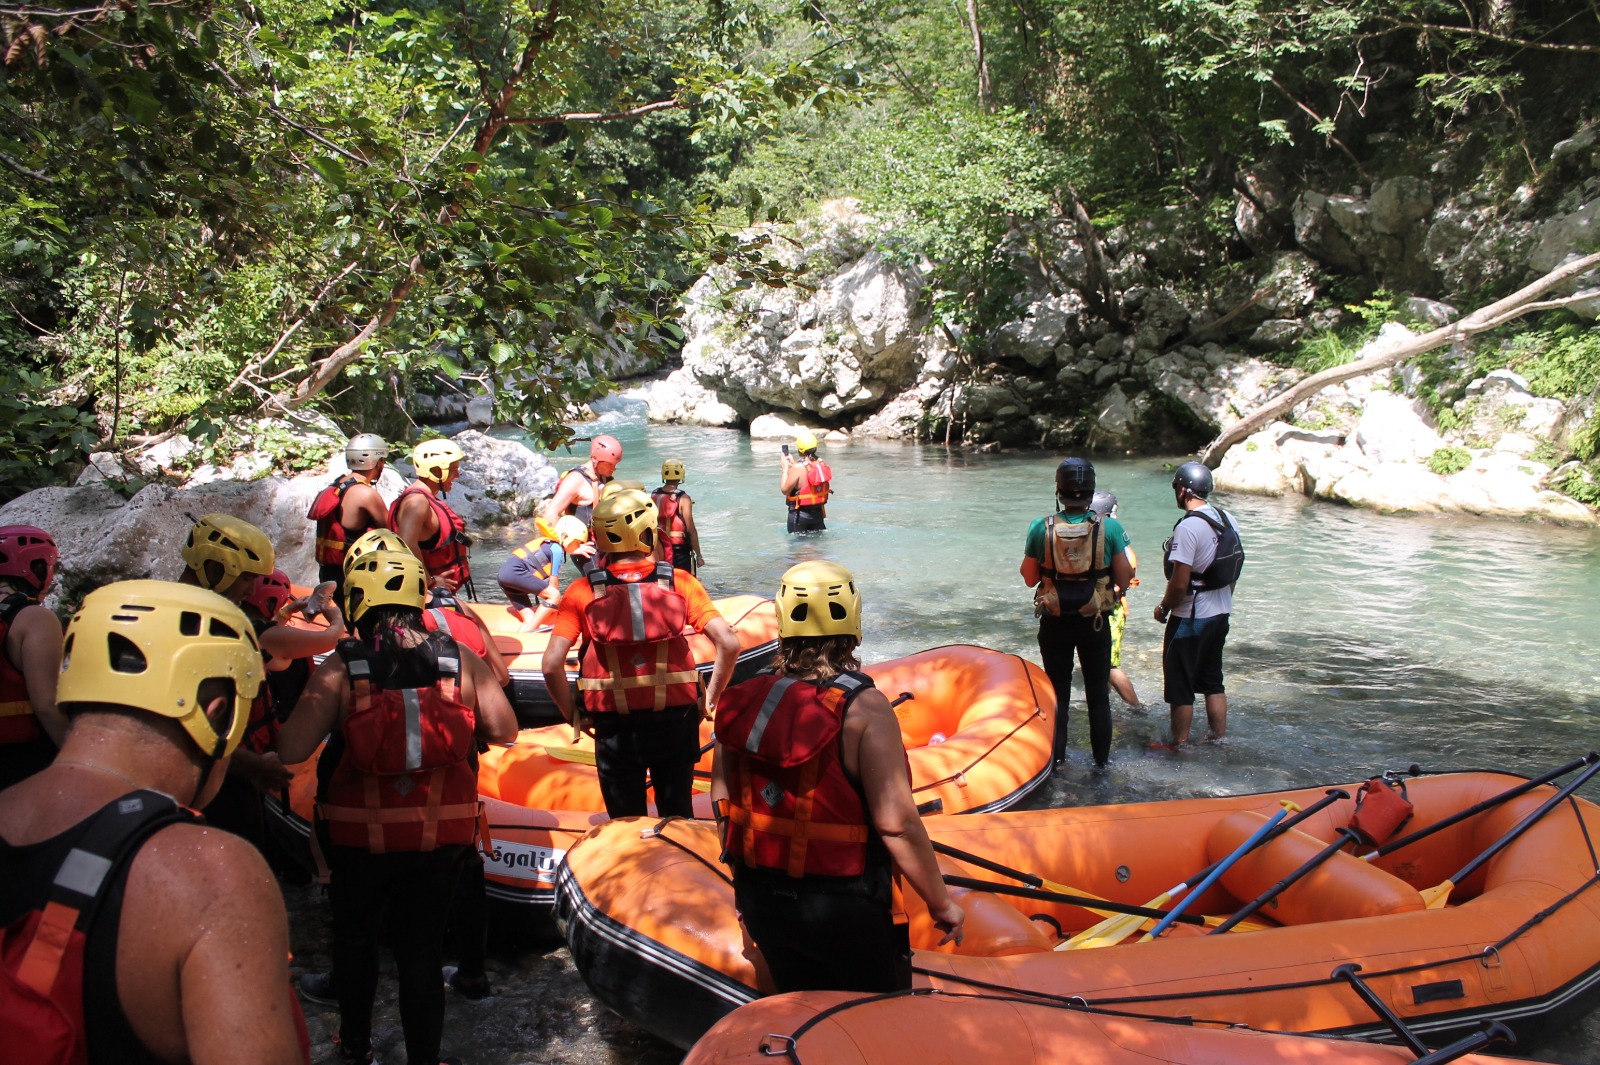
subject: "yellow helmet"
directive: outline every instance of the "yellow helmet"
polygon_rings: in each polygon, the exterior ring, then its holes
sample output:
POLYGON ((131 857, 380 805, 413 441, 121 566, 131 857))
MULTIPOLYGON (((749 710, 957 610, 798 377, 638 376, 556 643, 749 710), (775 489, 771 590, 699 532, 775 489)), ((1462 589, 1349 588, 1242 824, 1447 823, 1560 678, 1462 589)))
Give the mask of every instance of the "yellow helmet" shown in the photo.
POLYGON ((663 481, 683 481, 685 477, 685 467, 682 461, 674 459, 668 459, 663 461, 661 469, 661 476, 663 481))
POLYGON ((800 430, 795 437, 795 445, 797 450, 801 452, 816 451, 819 445, 816 436, 808 430, 800 430))
POLYGON ((632 480, 613 479, 605 484, 600 493, 599 499, 604 499, 618 492, 627 491, 636 491, 648 494, 646 487, 643 482, 632 480))
POLYGON ((345 580, 346 612, 351 622, 356 624, 371 608, 390 605, 424 609, 428 596, 426 571, 421 561, 409 552, 378 551, 369 553, 347 571, 345 580))
POLYGON ((814 560, 794 565, 782 575, 776 601, 780 637, 849 635, 861 638, 860 595, 849 570, 839 564, 823 560, 814 560))
POLYGON ((275 550, 270 540, 262 530, 252 524, 228 514, 214 512, 203 515, 191 529, 182 551, 183 561, 203 587, 219 593, 226 593, 243 574, 270 575, 275 567, 275 550), (216 576, 207 572, 206 562, 215 562, 222 568, 221 576, 216 576))
POLYGON ((572 515, 567 515, 559 518, 554 527, 555 538, 565 548, 571 545, 580 545, 589 539, 589 528, 582 520, 572 515))
POLYGON ((412 460, 418 476, 440 483, 444 481, 448 475, 450 466, 465 459, 465 452, 453 441, 442 437, 423 441, 414 447, 412 454, 412 460))
POLYGON ((264 680, 264 661, 252 627, 240 608, 214 592, 174 582, 132 579, 107 585, 88 594, 67 626, 57 694, 58 704, 103 703, 134 708, 178 721, 202 753, 214 759, 232 754, 245 733, 250 707, 264 680), (199 694, 208 681, 232 682, 233 702, 220 721, 208 718, 199 694))
POLYGON ((641 489, 625 488, 603 496, 596 506, 593 515, 592 526, 595 542, 599 550, 611 553, 623 553, 653 549, 658 518, 658 509, 652 498, 641 489))
POLYGON ((388 529, 376 528, 363 533, 347 547, 343 566, 347 575, 358 560, 377 552, 398 552, 410 554, 410 548, 398 534, 388 529))

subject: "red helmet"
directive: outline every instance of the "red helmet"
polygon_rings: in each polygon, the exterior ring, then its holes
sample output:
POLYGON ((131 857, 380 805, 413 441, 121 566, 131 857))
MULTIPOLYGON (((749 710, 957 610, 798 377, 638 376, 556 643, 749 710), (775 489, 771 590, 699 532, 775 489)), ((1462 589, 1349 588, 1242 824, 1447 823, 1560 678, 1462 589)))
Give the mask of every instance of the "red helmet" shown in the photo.
POLYGON ((615 437, 603 434, 595 437, 591 440, 590 459, 596 461, 605 461, 614 464, 620 463, 623 453, 622 445, 615 437))
POLYGON ((59 551, 53 537, 45 530, 29 525, 0 526, 0 577, 10 578, 31 589, 34 597, 42 596, 52 581, 59 558, 59 551))
POLYGON ((257 576, 252 591, 242 600, 242 604, 254 608, 265 620, 275 621, 282 606, 295 598, 288 576, 280 569, 274 569, 272 574, 257 576))

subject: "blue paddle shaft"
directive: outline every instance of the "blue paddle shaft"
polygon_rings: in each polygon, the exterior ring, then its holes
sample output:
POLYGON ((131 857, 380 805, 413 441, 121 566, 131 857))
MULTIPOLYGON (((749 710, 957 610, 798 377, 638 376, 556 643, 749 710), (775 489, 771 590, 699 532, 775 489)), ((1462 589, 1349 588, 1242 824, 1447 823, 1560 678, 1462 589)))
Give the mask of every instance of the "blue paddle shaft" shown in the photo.
POLYGON ((1220 863, 1191 891, 1176 905, 1171 907, 1167 915, 1156 924, 1149 934, 1150 938, 1157 938, 1175 921, 1182 915, 1192 901, 1201 895, 1234 864, 1248 853, 1288 815, 1287 808, 1281 808, 1245 840, 1239 847, 1220 863))

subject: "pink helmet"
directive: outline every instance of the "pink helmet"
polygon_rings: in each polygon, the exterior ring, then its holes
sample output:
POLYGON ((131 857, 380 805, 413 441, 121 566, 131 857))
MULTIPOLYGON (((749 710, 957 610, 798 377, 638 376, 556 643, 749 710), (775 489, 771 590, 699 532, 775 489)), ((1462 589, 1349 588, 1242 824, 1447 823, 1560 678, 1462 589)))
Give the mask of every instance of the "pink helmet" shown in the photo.
POLYGON ((0 577, 10 578, 31 589, 35 598, 42 596, 52 581, 59 558, 59 551, 51 534, 37 527, 25 525, 0 526, 0 577))
POLYGON ((295 598, 288 576, 280 569, 274 569, 271 574, 257 576, 252 590, 242 601, 243 605, 250 606, 268 621, 275 621, 283 605, 295 598))
POLYGON ((615 437, 603 434, 595 437, 591 440, 590 459, 597 461, 605 461, 614 464, 620 463, 623 453, 622 445, 615 437))

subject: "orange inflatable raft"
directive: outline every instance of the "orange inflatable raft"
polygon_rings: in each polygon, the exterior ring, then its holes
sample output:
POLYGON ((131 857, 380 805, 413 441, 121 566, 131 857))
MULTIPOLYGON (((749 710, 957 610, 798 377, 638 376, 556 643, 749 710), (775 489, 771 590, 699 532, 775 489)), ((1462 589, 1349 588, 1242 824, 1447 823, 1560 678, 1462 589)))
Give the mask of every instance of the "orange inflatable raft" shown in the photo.
MULTIPOLYGON (((914 794, 925 810, 952 813, 1004 810, 1017 803, 1049 776, 1054 695, 1041 669, 1018 656, 969 645, 951 645, 864 667, 882 692, 901 700, 895 708, 908 749, 914 794)), ((485 855, 490 895, 507 900, 547 905, 554 901, 555 873, 570 844, 606 819, 595 768, 593 743, 586 735, 575 741, 568 725, 524 729, 513 744, 492 747, 480 756, 479 789, 489 820, 491 844, 485 855)), ((296 768, 288 803, 269 799, 269 811, 283 833, 303 839, 308 835, 315 788, 314 760, 296 768)), ((702 724, 701 778, 709 781, 711 731, 709 721, 702 724)), ((696 799, 697 816, 711 818, 709 800, 702 795, 696 799)))
MULTIPOLYGON (((968 915, 964 944, 932 949, 939 938, 917 896, 908 893, 918 984, 954 991, 982 990, 1144 1014, 1204 1019, 1267 1030, 1388 1039, 1368 1008, 1329 974, 1339 963, 1357 963, 1378 995, 1430 1040, 1494 1019, 1550 1026, 1592 1005, 1600 978, 1600 889, 1596 889, 1600 809, 1577 797, 1562 800, 1468 873, 1468 865, 1554 796, 1547 784, 1502 799, 1522 779, 1492 772, 1419 776, 1406 782, 1415 813, 1392 843, 1418 838, 1369 862, 1340 851, 1255 916, 1257 931, 1203 934, 1337 840, 1351 821, 1356 801, 1317 789, 1076 809, 1011 812, 926 820, 934 842, 1037 877, 1053 889, 1043 892, 965 861, 940 857, 946 874, 993 882, 995 890, 956 889, 968 915), (1181 924, 1155 940, 1126 939, 1101 948, 1054 949, 1103 920, 1100 913, 1052 894, 1064 888, 1079 898, 1161 906, 1164 894, 1231 854, 1288 801, 1308 809, 1321 798, 1326 804, 1238 861, 1188 906, 1201 925, 1181 924)), ((631 820, 604 825, 571 849, 560 872, 558 908, 575 962, 598 999, 622 1016, 685 1048, 732 1008, 771 990, 757 950, 741 930, 713 827, 699 822, 631 820)))
MULTIPOLYGON (((991 1061, 1014 1065, 1256 1065, 1404 1065, 1417 1059, 1411 1049, 1363 1042, 1261 1032, 1122 1016, 1062 1003, 1033 1001, 1001 994, 952 994, 928 990, 899 995, 867 996, 836 992, 810 992, 775 996, 747 1004, 721 1020, 695 1044, 682 1065, 765 1065, 776 1060, 799 1065, 884 1065, 901 1062, 991 1061)), ((1460 1065, 1506 1065, 1506 1059, 1472 1053, 1448 1058, 1460 1065)))

